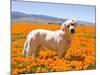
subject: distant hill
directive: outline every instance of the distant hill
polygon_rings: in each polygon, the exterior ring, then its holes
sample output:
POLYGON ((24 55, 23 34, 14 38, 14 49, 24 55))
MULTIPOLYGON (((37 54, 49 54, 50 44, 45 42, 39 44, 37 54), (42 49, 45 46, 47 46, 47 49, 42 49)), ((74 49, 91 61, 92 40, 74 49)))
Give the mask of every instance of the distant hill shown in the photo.
MULTIPOLYGON (((17 22, 25 22, 23 21, 28 22, 33 22, 46 23, 52 23, 50 24, 55 23, 61 24, 65 21, 69 19, 66 19, 55 17, 44 15, 28 14, 23 13, 21 12, 17 12, 15 11, 11 13, 11 17, 12 21, 17 22)), ((78 19, 78 23, 84 25, 84 24, 87 25, 85 24, 92 25, 96 25, 93 23, 83 21, 79 21, 78 19)))

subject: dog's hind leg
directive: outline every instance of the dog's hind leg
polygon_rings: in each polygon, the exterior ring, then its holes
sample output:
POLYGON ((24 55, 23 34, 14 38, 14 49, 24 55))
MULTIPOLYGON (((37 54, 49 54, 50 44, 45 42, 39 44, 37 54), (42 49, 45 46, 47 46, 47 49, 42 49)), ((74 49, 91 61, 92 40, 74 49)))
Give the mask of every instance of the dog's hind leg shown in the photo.
POLYGON ((42 46, 37 46, 32 55, 32 57, 35 57, 33 58, 37 57, 40 51, 40 47, 42 46))
POLYGON ((40 46, 41 47, 37 42, 37 41, 33 39, 34 40, 31 39, 30 43, 30 47, 29 56, 32 56, 33 58, 37 57, 40 50, 40 46))

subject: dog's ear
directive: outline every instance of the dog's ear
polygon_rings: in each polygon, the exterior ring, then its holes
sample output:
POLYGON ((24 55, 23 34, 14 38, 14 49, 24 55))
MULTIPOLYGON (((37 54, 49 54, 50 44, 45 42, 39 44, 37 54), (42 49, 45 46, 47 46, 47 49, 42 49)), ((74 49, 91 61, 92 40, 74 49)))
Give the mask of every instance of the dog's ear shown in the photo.
POLYGON ((61 27, 61 31, 62 29, 65 33, 67 31, 66 24, 64 22, 61 27))

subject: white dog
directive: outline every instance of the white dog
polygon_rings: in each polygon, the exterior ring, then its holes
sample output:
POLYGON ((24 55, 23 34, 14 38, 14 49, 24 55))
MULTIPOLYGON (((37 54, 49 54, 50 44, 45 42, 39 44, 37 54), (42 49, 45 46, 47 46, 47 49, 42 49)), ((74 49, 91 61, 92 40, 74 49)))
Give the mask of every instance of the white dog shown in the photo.
POLYGON ((71 37, 71 36, 75 31, 76 21, 72 20, 68 20, 66 21, 62 24, 62 25, 60 30, 54 31, 46 30, 42 29, 38 29, 34 30, 28 34, 27 38, 25 42, 23 51, 22 56, 26 56, 25 57, 29 56, 33 56, 33 58, 37 56, 40 50, 39 48, 42 46, 49 48, 53 50, 56 50, 58 53, 58 57, 63 57, 66 50, 67 49, 70 47, 71 37))

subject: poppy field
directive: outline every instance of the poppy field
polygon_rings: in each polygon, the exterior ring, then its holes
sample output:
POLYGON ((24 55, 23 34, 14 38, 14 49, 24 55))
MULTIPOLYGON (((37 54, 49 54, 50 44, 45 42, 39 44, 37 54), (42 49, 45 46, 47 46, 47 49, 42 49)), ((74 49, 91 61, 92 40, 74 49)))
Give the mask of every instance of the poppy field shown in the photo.
POLYGON ((95 69, 96 67, 96 30, 95 25, 79 25, 76 27, 76 31, 72 39, 71 46, 66 52, 65 56, 62 58, 58 58, 57 56, 57 52, 46 48, 41 48, 41 50, 38 56, 39 57, 34 58, 30 57, 24 58, 26 57, 22 57, 23 46, 27 35, 29 32, 35 29, 41 29, 56 30, 60 29, 61 25, 55 24, 45 24, 37 23, 19 22, 14 22, 12 23, 11 38, 11 70, 12 75, 23 74, 34 73, 51 72, 58 72, 67 71, 84 70, 88 70, 95 69))

